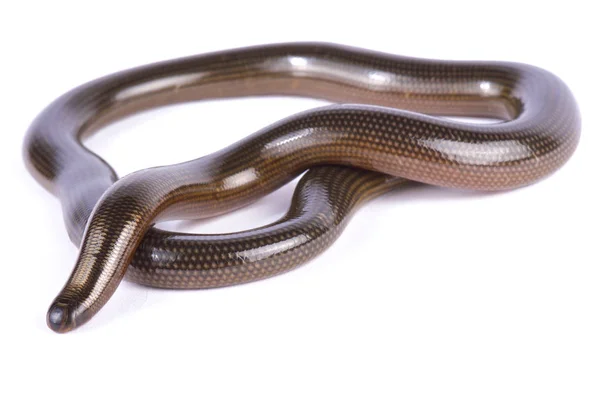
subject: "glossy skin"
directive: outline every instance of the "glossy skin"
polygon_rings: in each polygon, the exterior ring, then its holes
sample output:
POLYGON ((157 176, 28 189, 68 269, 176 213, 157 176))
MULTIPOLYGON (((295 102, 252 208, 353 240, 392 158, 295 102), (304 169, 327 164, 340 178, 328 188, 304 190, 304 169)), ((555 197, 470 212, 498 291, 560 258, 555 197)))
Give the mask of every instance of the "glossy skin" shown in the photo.
MULTIPOLYGON (((266 277, 290 268, 322 250, 321 241, 275 237, 279 224, 261 228, 261 239, 248 232, 243 242, 245 254, 234 267, 228 266, 236 247, 227 242, 208 259, 197 257, 207 237, 164 233, 151 227, 158 219, 214 216, 242 206, 288 182, 304 170, 326 164, 346 165, 434 185, 481 190, 504 190, 530 184, 552 173, 567 161, 578 143, 580 128, 579 112, 572 94, 560 79, 547 71, 527 65, 508 63, 454 62, 413 59, 328 44, 283 44, 239 49, 164 62, 122 72, 85 84, 60 97, 38 116, 27 133, 24 150, 29 169, 39 181, 60 198, 71 240, 82 246, 73 273, 48 311, 48 325, 57 332, 66 332, 86 322, 107 302, 133 261, 129 277, 148 285, 187 288, 219 286, 266 277), (304 112, 278 122, 214 154, 185 163, 139 171, 119 180, 108 164, 82 146, 79 138, 114 120, 140 110, 183 101, 258 95, 286 95, 307 96, 355 105, 333 105, 304 112), (462 123, 418 113, 499 118, 506 122, 484 125, 462 123), (164 264, 165 254, 171 259, 187 261, 164 264), (285 265, 268 269, 266 265, 285 265)), ((319 236, 317 230, 302 224, 305 234, 319 236)), ((235 234, 224 240, 238 240, 235 234)))
POLYGON ((207 235, 175 233, 152 228, 146 235, 125 275, 129 280, 142 284, 156 287, 184 289, 195 288, 209 288, 232 285, 265 278, 287 271, 311 259, 327 248, 341 233, 355 210, 367 200, 408 183, 405 179, 359 169, 339 166, 318 166, 310 169, 299 182, 294 193, 291 206, 285 216, 272 224, 247 231, 227 234, 207 235))

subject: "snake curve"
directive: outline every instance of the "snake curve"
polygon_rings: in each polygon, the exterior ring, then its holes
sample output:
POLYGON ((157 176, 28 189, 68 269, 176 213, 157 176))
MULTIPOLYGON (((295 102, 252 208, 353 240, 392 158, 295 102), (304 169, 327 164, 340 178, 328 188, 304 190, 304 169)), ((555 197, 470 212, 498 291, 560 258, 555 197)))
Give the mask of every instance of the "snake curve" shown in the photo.
POLYGON ((551 72, 528 65, 515 63, 421 60, 326 43, 292 43, 249 47, 161 62, 109 75, 76 88, 55 100, 33 121, 25 137, 24 159, 34 177, 60 200, 70 239, 81 248, 71 276, 48 310, 47 323, 56 332, 67 332, 89 320, 109 299, 124 276, 146 285, 173 288, 199 288, 229 285, 260 279, 286 271, 316 255, 337 237, 355 206, 408 180, 448 187, 482 190, 506 190, 534 183, 560 168, 574 152, 580 136, 580 115, 574 98, 567 86, 551 72), (117 119, 147 109, 178 102, 260 95, 291 95, 324 99, 335 104, 302 112, 275 123, 215 153, 188 162, 138 171, 120 179, 108 164, 81 144, 82 137, 117 119), (309 168, 295 192, 290 211, 278 222, 250 231, 220 235, 194 235, 162 231, 151 226, 158 220, 215 216, 243 206, 284 185, 309 168), (484 125, 453 121, 443 116, 492 117, 503 121, 484 125))

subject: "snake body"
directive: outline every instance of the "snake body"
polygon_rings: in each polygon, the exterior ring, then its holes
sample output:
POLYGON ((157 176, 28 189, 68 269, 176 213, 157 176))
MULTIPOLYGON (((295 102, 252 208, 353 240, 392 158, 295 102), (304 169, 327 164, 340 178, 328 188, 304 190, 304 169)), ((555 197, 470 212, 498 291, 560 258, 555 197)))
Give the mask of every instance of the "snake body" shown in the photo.
POLYGON ((50 328, 63 333, 87 322, 108 300, 124 276, 142 284, 170 288, 198 288, 222 286, 264 278, 292 268, 316 255, 337 237, 355 206, 408 180, 448 187, 482 190, 505 190, 527 185, 549 175, 566 162, 577 146, 581 123, 576 103, 567 86, 551 72, 529 65, 500 62, 466 62, 414 59, 331 44, 302 43, 269 45, 224 51, 153 64, 110 75, 75 88, 52 102, 34 121, 27 132, 24 147, 25 162, 36 179, 60 199, 69 236, 81 248, 75 266, 67 283, 51 305, 46 319, 50 328), (261 95, 288 95, 313 97, 337 103, 290 116, 220 151, 189 162, 139 171, 118 179, 111 166, 83 146, 80 138, 115 120, 145 109, 186 101, 261 95), (296 190, 291 210, 278 222, 251 231, 220 235, 191 235, 163 231, 152 227, 157 220, 214 216, 244 206, 281 186, 309 168, 296 190), (443 116, 492 117, 503 122, 483 125, 452 121, 443 116))

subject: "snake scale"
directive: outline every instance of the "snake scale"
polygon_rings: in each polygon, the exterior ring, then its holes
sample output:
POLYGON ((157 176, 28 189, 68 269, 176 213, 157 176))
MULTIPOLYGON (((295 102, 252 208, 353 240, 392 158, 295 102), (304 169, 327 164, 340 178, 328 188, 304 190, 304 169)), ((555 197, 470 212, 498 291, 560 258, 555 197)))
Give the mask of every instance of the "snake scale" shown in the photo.
POLYGON ((87 322, 108 300, 124 277, 145 285, 167 288, 201 288, 223 286, 265 278, 291 269, 322 251, 339 235, 357 204, 411 180, 446 187, 502 191, 527 185, 548 176, 567 161, 576 148, 580 133, 580 114, 570 89, 551 72, 528 65, 515 63, 424 60, 325 43, 292 43, 257 46, 212 53, 152 64, 109 75, 73 89, 53 102, 33 121, 25 137, 24 159, 32 175, 60 200, 69 237, 81 248, 72 274, 48 310, 47 323, 56 332, 67 332, 87 322), (143 110, 186 101, 263 95, 290 95, 323 99, 333 103, 285 118, 215 153, 188 162, 138 171, 120 179, 108 164, 81 144, 82 138, 113 121, 143 110), (308 169, 297 186, 289 213, 273 224, 244 232, 216 235, 198 235, 169 232, 152 227, 159 220, 215 216, 244 206, 290 181, 308 169), (468 116, 500 119, 496 124, 460 123, 445 116, 468 116))

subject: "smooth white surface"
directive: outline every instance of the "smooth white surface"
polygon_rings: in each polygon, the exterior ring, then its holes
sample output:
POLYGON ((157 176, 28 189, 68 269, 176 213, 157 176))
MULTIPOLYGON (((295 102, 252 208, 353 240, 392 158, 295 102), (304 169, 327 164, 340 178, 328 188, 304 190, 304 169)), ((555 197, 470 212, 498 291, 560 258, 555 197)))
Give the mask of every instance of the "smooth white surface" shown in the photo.
MULTIPOLYGON (((0 356, 2 398, 135 398, 276 399, 598 399, 600 395, 600 264, 597 250, 599 219, 597 187, 600 154, 597 65, 597 14, 584 2, 466 1, 410 2, 301 2, 167 2, 157 5, 146 2, 10 2, 2 7, 1 37, 3 54, 1 107, 2 241, 2 340, 0 356), (574 157, 561 171, 534 186, 501 194, 468 193, 424 187, 394 192, 374 201, 358 212, 338 242, 319 258, 293 272, 261 282, 224 289, 186 292, 148 289, 124 282, 106 307, 89 324, 67 335, 57 335, 45 327, 45 310, 67 278, 77 254, 65 233, 59 203, 33 180, 23 167, 20 147, 27 126, 42 108, 68 89, 105 74, 154 61, 246 45, 300 40, 330 41, 417 57, 519 61, 546 67, 563 78, 575 92, 583 117, 582 141, 574 157)), ((271 98, 198 103, 145 113, 114 124, 86 142, 123 174, 142 168, 188 160, 212 152, 280 118, 323 103, 311 100, 271 98)), ((249 228, 273 221, 285 212, 294 186, 289 185, 248 208, 222 218, 201 222, 170 222, 168 227, 199 232, 222 232, 249 228)))

